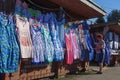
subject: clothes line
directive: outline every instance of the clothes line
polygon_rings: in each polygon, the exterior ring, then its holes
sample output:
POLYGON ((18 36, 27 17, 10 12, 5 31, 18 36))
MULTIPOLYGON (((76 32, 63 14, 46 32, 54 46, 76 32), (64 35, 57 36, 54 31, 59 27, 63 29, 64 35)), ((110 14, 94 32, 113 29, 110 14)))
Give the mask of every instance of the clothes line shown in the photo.
POLYGON ((54 8, 54 9, 44 7, 36 4, 30 0, 27 0, 28 2, 37 7, 45 10, 49 10, 53 11, 60 10, 58 8, 54 8))
POLYGON ((57 8, 51 9, 53 8, 47 8, 36 4, 30 0, 27 0, 29 3, 41 9, 53 11, 57 11, 62 10, 69 18, 74 19, 70 14, 69 16, 69 12, 68 14, 63 7, 57 8))

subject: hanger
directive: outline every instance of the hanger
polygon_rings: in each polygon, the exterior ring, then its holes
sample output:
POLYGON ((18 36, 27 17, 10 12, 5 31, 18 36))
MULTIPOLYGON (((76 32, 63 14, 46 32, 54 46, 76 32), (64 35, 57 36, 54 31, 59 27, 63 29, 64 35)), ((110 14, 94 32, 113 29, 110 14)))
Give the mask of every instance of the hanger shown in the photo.
POLYGON ((24 18, 20 16, 19 19, 23 21, 25 21, 25 19, 24 18))
POLYGON ((23 8, 28 9, 28 4, 24 1, 22 4, 23 8))
POLYGON ((73 23, 74 22, 68 22, 68 24, 70 27, 73 23))
POLYGON ((38 21, 36 19, 32 25, 36 27, 40 26, 39 25, 38 21))
POLYGON ((31 8, 35 10, 37 10, 39 8, 35 6, 30 0, 27 0, 25 1, 29 8, 31 8))

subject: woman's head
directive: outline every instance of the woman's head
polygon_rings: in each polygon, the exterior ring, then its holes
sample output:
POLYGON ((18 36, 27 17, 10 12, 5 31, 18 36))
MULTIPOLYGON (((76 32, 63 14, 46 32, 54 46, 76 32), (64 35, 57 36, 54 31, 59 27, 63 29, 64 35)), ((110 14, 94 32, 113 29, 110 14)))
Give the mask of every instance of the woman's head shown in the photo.
POLYGON ((96 37, 98 40, 102 40, 103 39, 103 35, 99 33, 99 35, 98 33, 96 37))

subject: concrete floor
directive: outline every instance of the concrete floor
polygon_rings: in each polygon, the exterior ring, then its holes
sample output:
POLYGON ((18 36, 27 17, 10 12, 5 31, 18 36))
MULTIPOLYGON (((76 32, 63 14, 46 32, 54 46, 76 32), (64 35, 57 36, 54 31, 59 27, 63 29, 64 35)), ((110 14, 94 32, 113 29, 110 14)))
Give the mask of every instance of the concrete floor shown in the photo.
POLYGON ((98 74, 92 73, 88 75, 81 75, 83 76, 79 75, 78 77, 73 78, 73 80, 120 80, 120 67, 113 67, 109 68, 103 71, 105 72, 102 74, 98 74))
POLYGON ((39 79, 42 80, 120 80, 120 67, 110 67, 104 68, 104 70, 103 74, 96 74, 96 72, 98 69, 98 67, 96 66, 91 67, 92 70, 91 71, 81 72, 76 73, 67 75, 66 76, 62 76, 56 79, 39 79))
POLYGON ((90 68, 93 69, 91 71, 81 72, 75 74, 74 72, 74 74, 70 74, 64 77, 60 77, 57 79, 40 79, 43 80, 120 80, 120 67, 110 67, 104 68, 104 70, 103 74, 96 74, 96 71, 99 69, 97 68, 99 67, 95 66, 90 68))

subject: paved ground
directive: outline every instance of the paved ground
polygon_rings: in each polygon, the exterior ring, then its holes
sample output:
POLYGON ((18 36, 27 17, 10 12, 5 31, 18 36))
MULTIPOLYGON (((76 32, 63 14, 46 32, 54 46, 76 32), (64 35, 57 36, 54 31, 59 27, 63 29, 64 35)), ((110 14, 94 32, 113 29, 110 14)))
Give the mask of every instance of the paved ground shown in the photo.
POLYGON ((92 71, 88 71, 84 73, 81 73, 71 74, 64 77, 63 78, 61 77, 57 79, 41 79, 44 80, 120 80, 120 67, 112 67, 104 68, 104 73, 102 74, 96 74, 96 70, 98 70, 98 68, 96 67, 92 67, 92 71))
POLYGON ((104 73, 102 75, 98 74, 92 73, 88 75, 86 75, 80 76, 80 74, 77 78, 73 78, 73 80, 120 80, 120 67, 113 67, 115 68, 111 68, 104 70, 104 73))

